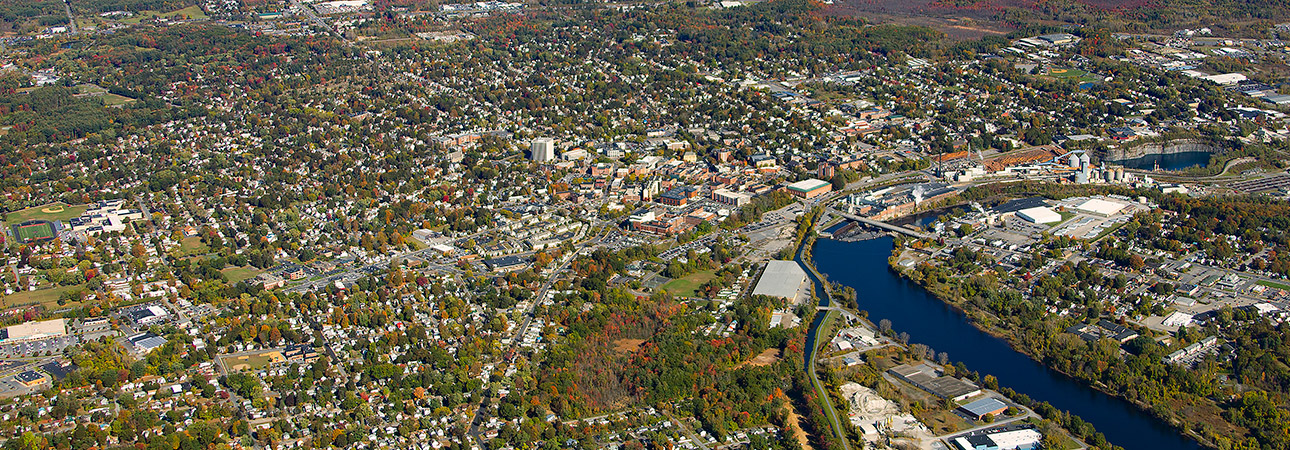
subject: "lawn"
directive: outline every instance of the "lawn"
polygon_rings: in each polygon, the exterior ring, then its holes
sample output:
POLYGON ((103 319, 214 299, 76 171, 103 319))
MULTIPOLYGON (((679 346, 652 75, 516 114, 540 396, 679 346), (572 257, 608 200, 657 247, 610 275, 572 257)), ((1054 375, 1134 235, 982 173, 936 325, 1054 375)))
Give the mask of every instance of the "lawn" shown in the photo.
POLYGON ((663 285, 661 289, 666 290, 678 296, 689 297, 695 296, 697 290, 705 283, 716 278, 714 271, 704 271, 691 274, 673 280, 663 285))
POLYGON ((1272 288, 1284 290, 1290 292, 1290 285, 1283 284, 1264 280, 1259 280, 1255 282, 1260 285, 1272 288))
POLYGON ((234 284, 238 282, 252 278, 264 272, 252 266, 246 266, 244 267, 229 267, 222 270, 222 273, 227 277, 229 284, 234 284))
POLYGON ((88 209, 89 205, 70 206, 60 202, 41 206, 29 208, 9 213, 5 215, 5 219, 6 223, 15 224, 31 220, 63 221, 80 216, 88 209))
POLYGON ((186 16, 192 19, 202 19, 207 17, 203 10, 198 6, 193 6, 167 13, 162 13, 150 10, 137 12, 134 16, 122 20, 119 22, 128 23, 139 23, 146 20, 150 20, 157 17, 172 17, 176 15, 186 16))
POLYGON ((1076 216, 1076 214, 1072 212, 1062 211, 1056 211, 1061 217, 1060 221, 1052 225, 1054 227, 1061 224, 1066 222, 1072 218, 1076 216))
POLYGON ((134 99, 116 94, 109 93, 102 96, 105 106, 115 106, 122 105, 136 101, 134 99))
POLYGON ((108 90, 100 86, 93 84, 81 84, 76 86, 75 87, 79 94, 106 94, 108 90))
MULTIPOLYGON (((55 310, 61 308, 57 303, 62 294, 68 292, 74 292, 85 288, 84 284, 57 287, 32 291, 28 291, 20 292, 4 297, 2 302, 0 302, 0 306, 5 308, 22 305, 35 304, 41 304, 48 310, 55 310)), ((69 302, 67 306, 76 304, 76 302, 69 302)))
POLYGON ((177 257, 184 257, 204 254, 209 252, 209 248, 201 242, 201 238, 197 236, 184 238, 181 242, 179 247, 174 254, 177 257))
POLYGON ((1092 241, 1097 241, 1101 239, 1107 235, 1114 232, 1126 224, 1122 222, 1110 227, 1105 229, 1097 236, 1092 241))

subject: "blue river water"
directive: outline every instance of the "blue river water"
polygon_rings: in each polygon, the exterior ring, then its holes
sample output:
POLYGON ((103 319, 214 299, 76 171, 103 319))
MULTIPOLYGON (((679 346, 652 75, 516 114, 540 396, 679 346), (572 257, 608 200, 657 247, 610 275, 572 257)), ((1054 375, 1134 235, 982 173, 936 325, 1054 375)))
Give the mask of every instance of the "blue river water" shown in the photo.
POLYGON ((1182 152, 1184 153, 1162 154, 1151 154, 1139 158, 1121 161, 1114 161, 1111 163, 1122 165, 1127 168, 1146 170, 1152 170, 1158 162, 1161 170, 1180 170, 1196 166, 1203 166, 1207 165, 1211 157, 1211 153, 1205 152, 1182 152))
POLYGON ((910 343, 923 343, 938 352, 947 352, 951 360, 963 362, 969 369, 996 377, 1000 384, 1078 416, 1090 423, 1112 443, 1127 450, 1200 449, 1200 445, 1148 413, 1140 410, 1129 402, 1107 395, 1053 370, 1012 349, 1006 341, 978 330, 964 316, 914 283, 889 270, 887 260, 893 248, 892 238, 885 237, 868 241, 844 242, 827 239, 817 239, 812 255, 816 268, 830 280, 856 289, 859 308, 868 311, 870 320, 890 319, 894 331, 910 333, 910 343))

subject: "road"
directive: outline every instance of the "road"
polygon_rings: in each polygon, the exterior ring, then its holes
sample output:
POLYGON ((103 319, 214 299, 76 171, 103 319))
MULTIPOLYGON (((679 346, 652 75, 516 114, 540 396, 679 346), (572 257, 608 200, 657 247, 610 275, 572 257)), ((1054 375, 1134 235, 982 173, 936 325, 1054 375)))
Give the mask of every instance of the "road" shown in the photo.
MULTIPOLYGON (((536 291, 532 300, 523 312, 525 319, 516 330, 512 337, 509 345, 503 354, 507 353, 516 348, 522 339, 524 333, 530 326, 534 317, 533 311, 546 295, 557 279, 559 275, 566 273, 568 267, 576 257, 578 251, 566 254, 557 268, 548 271, 549 275, 541 287, 536 291)), ((483 398, 475 405, 469 420, 470 426, 467 433, 481 448, 488 449, 487 444, 480 436, 480 424, 481 418, 480 413, 483 408, 483 398)), ((602 232, 579 243, 575 244, 575 248, 581 249, 598 243, 604 236, 606 232, 602 232)), ((588 226, 598 227, 602 224, 588 226)))
POLYGON ((64 0, 64 6, 66 15, 69 21, 69 25, 68 25, 70 33, 76 34, 78 30, 76 21, 71 11, 70 4, 70 0, 64 0))
POLYGON ((298 0, 291 0, 291 6, 303 12, 313 22, 317 25, 323 28, 344 42, 348 42, 348 40, 343 34, 339 33, 324 20, 316 14, 316 13, 310 6, 304 5, 298 0))
POLYGON ((675 417, 671 412, 664 411, 664 414, 668 416, 670 420, 676 423, 679 428, 683 431, 690 440, 702 450, 710 450, 705 441, 695 434, 689 425, 675 417))

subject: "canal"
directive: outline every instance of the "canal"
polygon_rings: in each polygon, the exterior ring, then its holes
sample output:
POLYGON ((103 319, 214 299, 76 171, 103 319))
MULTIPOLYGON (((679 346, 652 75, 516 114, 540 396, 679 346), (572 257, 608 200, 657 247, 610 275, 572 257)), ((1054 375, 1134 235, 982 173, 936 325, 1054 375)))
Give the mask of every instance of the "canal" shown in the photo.
POLYGON ((871 321, 889 319, 895 331, 909 333, 911 343, 923 343, 938 352, 947 352, 952 360, 962 362, 972 370, 997 377, 1000 385, 1009 387, 1038 401, 1046 401, 1059 409, 1069 411, 1095 426, 1111 443, 1129 450, 1178 449, 1201 449, 1199 445, 1148 413, 1140 410, 1128 402, 1102 393, 1053 370, 1012 349, 1007 342, 978 330, 960 313, 928 293, 924 289, 889 270, 887 260, 893 248, 892 238, 885 237, 868 241, 844 242, 822 239, 816 241, 811 258, 819 271, 830 280, 857 289, 859 309, 867 310, 871 321))

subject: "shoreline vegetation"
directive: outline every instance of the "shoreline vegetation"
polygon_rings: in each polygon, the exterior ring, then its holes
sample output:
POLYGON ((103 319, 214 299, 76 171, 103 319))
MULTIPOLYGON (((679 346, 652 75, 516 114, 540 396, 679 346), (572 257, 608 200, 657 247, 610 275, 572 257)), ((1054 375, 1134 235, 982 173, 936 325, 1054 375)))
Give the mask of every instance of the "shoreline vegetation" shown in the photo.
MULTIPOLYGON (((1097 431, 1093 425, 1072 413, 1058 409, 1046 401, 1039 401, 1005 386, 998 386, 993 389, 1011 400, 1030 409, 1043 420, 1048 420, 1058 425, 1067 434, 1083 442, 1087 447, 1122 450, 1121 447, 1108 443, 1102 433, 1097 431), (1089 444, 1092 440, 1101 444, 1089 444)), ((812 233, 799 243, 800 262, 820 280, 827 295, 833 295, 830 291, 834 282, 828 281, 826 274, 818 271, 813 260, 813 249, 818 238, 812 233)), ((842 294, 844 300, 855 306, 855 287, 840 285, 849 291, 849 299, 846 293, 842 294)), ((859 315, 870 327, 874 326, 863 310, 859 315)), ((988 373, 984 375, 974 372, 979 383, 988 373)), ((889 257, 889 270, 895 270, 890 264, 891 259, 889 257)), ((817 341, 820 337, 817 329, 816 336, 817 341)), ((958 311, 963 310, 952 304, 958 311)), ((808 330, 806 334, 810 335, 812 330, 808 330)), ((994 333, 989 333, 993 336, 999 336, 994 333)), ((893 250, 901 247, 893 247, 893 250)))
MULTIPOLYGON (((1006 341, 1010 348, 1051 370, 1105 394, 1126 401, 1163 422, 1206 448, 1219 449, 1217 444, 1208 440, 1189 428, 1176 418, 1162 415, 1160 411, 1141 401, 1126 397, 1100 382, 1090 382, 1046 362, 1041 356, 1036 354, 1017 340, 1016 335, 1008 333, 1001 328, 985 326, 977 315, 990 313, 973 308, 969 309, 964 306, 966 302, 962 299, 948 298, 947 294, 931 288, 895 265, 895 258, 905 247, 899 240, 893 243, 893 254, 888 260, 888 269, 914 284, 963 315, 974 328, 991 336, 1006 341)), ((1009 395, 1009 399, 1018 400, 1016 395, 1009 395)), ((1001 387, 1001 393, 1005 389, 1001 387)), ((1026 395, 1018 393, 1013 394, 1026 395)))

